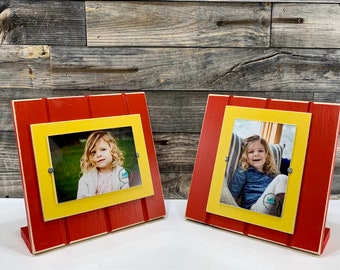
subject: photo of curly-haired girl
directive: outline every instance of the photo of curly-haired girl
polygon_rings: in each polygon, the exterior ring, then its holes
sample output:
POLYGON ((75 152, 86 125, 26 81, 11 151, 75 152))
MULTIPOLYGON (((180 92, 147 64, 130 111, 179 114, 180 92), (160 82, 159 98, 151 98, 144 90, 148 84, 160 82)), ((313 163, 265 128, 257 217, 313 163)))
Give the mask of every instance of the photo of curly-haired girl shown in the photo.
POLYGON ((132 128, 130 126, 103 130, 95 130, 76 133, 50 136, 49 140, 55 185, 58 203, 94 196, 129 188, 134 186, 141 185, 141 179, 132 128))
POLYGON ((77 196, 78 199, 95 195, 103 194, 109 192, 129 188, 129 180, 127 171, 123 167, 124 157, 122 152, 117 145, 116 141, 110 133, 106 131, 96 131, 91 133, 87 140, 84 151, 80 161, 82 176, 79 181, 77 196))

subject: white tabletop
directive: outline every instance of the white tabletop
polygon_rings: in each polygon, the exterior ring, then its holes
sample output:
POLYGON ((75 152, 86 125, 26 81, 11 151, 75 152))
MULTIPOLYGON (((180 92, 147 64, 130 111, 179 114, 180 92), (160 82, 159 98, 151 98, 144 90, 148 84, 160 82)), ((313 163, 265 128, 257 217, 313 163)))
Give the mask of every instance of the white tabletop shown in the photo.
POLYGON ((328 213, 327 226, 331 228, 331 237, 323 254, 319 256, 226 231, 191 221, 185 219, 186 200, 166 200, 167 216, 164 218, 73 244, 36 255, 31 255, 20 235, 20 227, 27 226, 23 199, 0 199, 0 269, 49 269, 189 269, 273 269, 277 270, 282 269, 339 269, 340 247, 340 200, 331 200, 328 213))

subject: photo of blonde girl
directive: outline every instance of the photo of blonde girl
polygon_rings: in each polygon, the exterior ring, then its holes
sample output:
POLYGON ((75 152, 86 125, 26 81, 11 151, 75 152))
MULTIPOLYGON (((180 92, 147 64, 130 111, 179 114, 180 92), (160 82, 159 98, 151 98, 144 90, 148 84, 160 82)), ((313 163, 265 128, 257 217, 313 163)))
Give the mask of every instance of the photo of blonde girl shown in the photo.
POLYGON ((129 180, 129 175, 127 171, 123 166, 124 162, 124 157, 122 152, 119 148, 115 139, 109 131, 95 131, 89 135, 86 141, 83 154, 80 160, 81 176, 78 183, 77 199, 84 198, 91 196, 102 194, 114 191, 125 189, 130 187, 129 180))
POLYGON ((235 200, 241 201, 240 206, 243 208, 271 215, 279 216, 280 218, 284 200, 288 178, 286 174, 281 174, 275 164, 272 152, 268 143, 266 140, 258 135, 252 135, 244 140, 242 151, 238 166, 229 185, 229 189, 235 200))

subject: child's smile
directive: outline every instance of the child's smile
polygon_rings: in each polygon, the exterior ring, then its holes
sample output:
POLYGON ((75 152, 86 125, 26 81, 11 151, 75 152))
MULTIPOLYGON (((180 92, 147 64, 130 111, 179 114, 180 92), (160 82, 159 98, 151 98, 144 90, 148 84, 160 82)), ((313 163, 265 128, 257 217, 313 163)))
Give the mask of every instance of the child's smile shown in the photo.
POLYGON ((264 146, 258 141, 254 141, 249 144, 248 149, 247 156, 249 164, 250 165, 256 168, 257 170, 262 171, 266 160, 266 155, 264 146))

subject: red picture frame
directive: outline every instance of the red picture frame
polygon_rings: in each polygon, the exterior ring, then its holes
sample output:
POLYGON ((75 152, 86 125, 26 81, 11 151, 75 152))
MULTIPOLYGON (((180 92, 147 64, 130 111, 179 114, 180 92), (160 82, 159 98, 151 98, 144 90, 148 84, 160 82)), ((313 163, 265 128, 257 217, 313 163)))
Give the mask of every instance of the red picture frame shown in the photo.
POLYGON ((201 135, 197 152, 186 212, 187 219, 207 224, 216 227, 276 243, 293 248, 321 255, 330 236, 330 229, 325 227, 334 166, 339 129, 339 119, 340 105, 299 101, 279 100, 245 97, 214 95, 209 95, 202 127, 201 135), (307 112, 312 114, 300 194, 294 232, 290 234, 219 215, 207 212, 207 206, 215 160, 217 152, 225 109, 227 105, 244 107, 301 112, 307 112))
POLYGON ((159 172, 145 95, 144 93, 121 93, 123 94, 101 95, 56 98, 47 98, 12 101, 13 118, 17 142, 28 225, 21 229, 21 234, 31 253, 35 254, 95 236, 100 235, 137 224, 160 218, 165 216, 165 208, 159 172), (141 119, 154 193, 153 196, 134 200, 96 210, 48 221, 44 221, 34 156, 30 126, 34 124, 63 121, 125 115, 139 114, 141 119))

